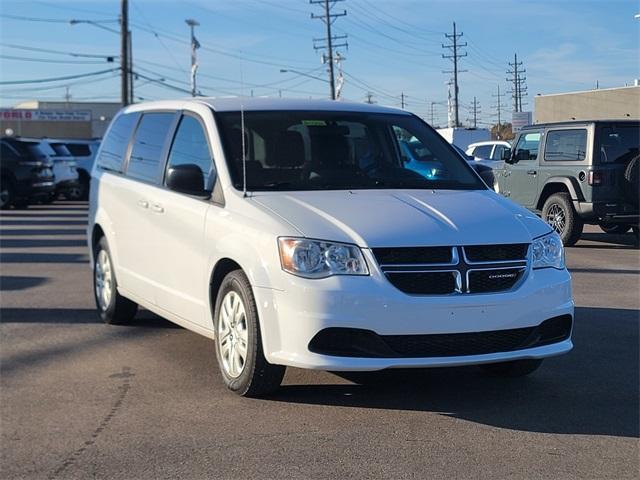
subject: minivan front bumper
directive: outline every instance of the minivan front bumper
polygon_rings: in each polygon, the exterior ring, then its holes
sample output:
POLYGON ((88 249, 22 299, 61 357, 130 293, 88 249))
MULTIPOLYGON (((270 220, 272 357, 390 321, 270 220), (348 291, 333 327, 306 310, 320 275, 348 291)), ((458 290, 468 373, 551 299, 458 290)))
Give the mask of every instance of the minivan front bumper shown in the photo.
POLYGON ((446 356, 395 357, 365 355, 361 356, 317 353, 310 344, 319 332, 332 328, 360 329, 372 332, 379 336, 404 336, 409 337, 503 331, 537 327, 545 321, 557 317, 568 316, 573 320, 574 310, 571 289, 571 280, 568 271, 547 268, 529 271, 525 280, 514 291, 492 294, 467 294, 440 296, 407 295, 393 287, 379 270, 373 269, 370 276, 337 276, 319 280, 309 280, 286 274, 286 288, 282 290, 254 287, 261 323, 265 356, 272 363, 321 370, 377 370, 391 368, 453 366, 548 357, 567 353, 573 347, 570 335, 557 342, 505 351, 475 354, 448 352, 446 356))

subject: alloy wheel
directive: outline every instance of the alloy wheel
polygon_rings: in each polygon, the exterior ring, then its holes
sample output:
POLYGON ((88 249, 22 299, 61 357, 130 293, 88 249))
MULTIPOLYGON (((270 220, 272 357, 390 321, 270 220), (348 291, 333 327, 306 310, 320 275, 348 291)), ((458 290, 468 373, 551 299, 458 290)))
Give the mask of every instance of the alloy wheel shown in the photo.
POLYGON ((245 307, 240 295, 234 291, 229 291, 222 300, 218 321, 216 336, 217 344, 225 373, 230 377, 235 378, 239 377, 244 369, 247 360, 248 346, 248 331, 245 307))
POLYGON ((104 249, 99 251, 96 259, 95 270, 95 290, 99 305, 102 311, 106 311, 111 303, 111 298, 113 294, 113 279, 111 266, 108 254, 104 249))
POLYGON ((562 234, 565 228, 566 224, 566 215, 562 207, 554 202, 549 208, 547 212, 545 220, 558 234, 562 234))

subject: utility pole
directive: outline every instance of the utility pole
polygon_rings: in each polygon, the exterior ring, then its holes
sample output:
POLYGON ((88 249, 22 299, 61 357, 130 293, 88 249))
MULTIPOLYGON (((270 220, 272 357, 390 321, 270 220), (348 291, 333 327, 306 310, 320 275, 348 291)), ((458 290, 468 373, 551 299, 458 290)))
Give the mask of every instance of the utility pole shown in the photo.
POLYGON ((191 61, 190 77, 191 89, 191 94, 194 98, 197 94, 196 79, 196 75, 198 67, 197 58, 197 51, 200 47, 199 43, 195 36, 194 31, 195 27, 201 25, 196 20, 192 19, 186 19, 185 22, 190 28, 191 61))
POLYGON ((492 97, 497 99, 496 104, 492 107, 496 108, 497 114, 497 122, 499 126, 501 123, 501 116, 502 108, 505 108, 505 105, 501 103, 501 99, 503 95, 500 91, 500 87, 498 84, 497 89, 497 93, 496 95, 492 95, 492 97))
POLYGON ((128 81, 129 87, 128 91, 129 95, 129 104, 134 103, 134 76, 133 69, 132 46, 132 39, 131 32, 130 29, 127 33, 127 40, 128 62, 128 81))
POLYGON ((324 13, 321 15, 311 14, 311 19, 320 19, 326 24, 326 38, 322 39, 313 39, 315 50, 325 49, 328 54, 322 56, 323 64, 328 62, 329 66, 328 72, 329 74, 330 96, 332 100, 336 100, 336 91, 334 71, 334 60, 333 49, 343 46, 348 49, 348 45, 346 42, 336 43, 346 39, 347 35, 342 35, 336 36, 332 35, 331 29, 332 25, 336 18, 347 15, 346 9, 339 13, 331 13, 332 8, 336 3, 345 0, 309 0, 309 4, 323 4, 324 13), (325 42, 319 44, 317 42, 325 42))
POLYGON ((446 71, 442 73, 453 73, 454 91, 454 127, 460 127, 459 116, 459 95, 458 74, 466 71, 464 70, 458 70, 458 60, 463 57, 467 56, 467 53, 462 54, 457 51, 462 47, 467 47, 467 42, 461 43, 457 40, 463 36, 463 33, 457 33, 455 21, 453 23, 453 34, 445 34, 445 36, 448 40, 452 40, 453 43, 448 45, 442 44, 442 48, 446 48, 451 50, 452 54, 448 55, 442 54, 442 57, 446 59, 452 59, 454 66, 454 71, 446 71))
POLYGON ((474 95, 473 103, 472 101, 471 108, 472 118, 468 119, 472 124, 474 129, 477 128, 477 119, 478 115, 480 112, 479 107, 480 109, 480 105, 475 96, 474 95))
POLYGON ((513 69, 507 70, 507 74, 512 76, 506 80, 513 84, 512 90, 510 92, 514 101, 514 112, 521 112, 523 104, 522 102, 522 98, 526 93, 526 83, 525 85, 526 77, 521 76, 527 71, 522 68, 523 63, 517 61, 517 54, 514 54, 514 63, 509 62, 508 65, 513 69))
POLYGON ((435 120, 434 113, 434 105, 437 103, 433 101, 430 104, 430 122, 431 126, 434 126, 435 124, 434 118, 435 120))
POLYGON ((373 100, 373 95, 372 93, 368 91, 366 94, 366 96, 365 103, 369 104, 373 104, 375 103, 373 100))
POLYGON ((405 96, 403 92, 401 92, 401 109, 405 110, 405 96))
POLYGON ((121 101, 123 107, 129 104, 129 62, 128 58, 129 54, 128 41, 128 0, 121 0, 121 7, 120 22, 121 32, 120 30, 121 38, 121 101))

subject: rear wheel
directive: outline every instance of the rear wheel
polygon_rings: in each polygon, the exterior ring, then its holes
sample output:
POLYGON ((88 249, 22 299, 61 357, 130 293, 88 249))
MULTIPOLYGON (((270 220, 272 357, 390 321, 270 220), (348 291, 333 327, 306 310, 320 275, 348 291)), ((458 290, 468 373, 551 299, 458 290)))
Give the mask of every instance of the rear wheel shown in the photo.
POLYGON ((223 280, 217 296, 214 317, 217 361, 225 384, 230 390, 240 395, 251 397, 272 393, 279 387, 285 372, 285 367, 271 364, 264 358, 256 303, 247 277, 240 269, 229 273, 223 280))
POLYGON ((599 226, 603 232, 610 234, 623 234, 628 232, 631 228, 631 226, 627 224, 609 223, 604 222, 599 224, 599 226))
POLYGON ((565 246, 573 246, 579 239, 583 230, 584 224, 573 207, 570 197, 567 193, 555 193, 548 198, 545 202, 542 211, 542 217, 560 236, 565 246))
POLYGON ((480 365, 480 368, 487 373, 491 375, 505 377, 510 377, 512 378, 525 376, 531 374, 539 368, 543 361, 542 359, 529 359, 525 360, 521 360, 506 362, 486 364, 480 365))
POLYGON ((12 182, 9 180, 0 179, 0 209, 8 209, 12 204, 14 200, 14 188, 12 182))
POLYGON ((95 250, 94 273, 94 295, 99 315, 104 322, 110 324, 123 324, 127 323, 133 319, 138 309, 138 305, 130 300, 120 295, 117 290, 117 282, 106 238, 102 237, 99 241, 95 250))
POLYGON ((89 186, 89 177, 85 174, 81 174, 77 185, 68 189, 64 194, 64 197, 68 200, 85 200, 88 198, 89 186))

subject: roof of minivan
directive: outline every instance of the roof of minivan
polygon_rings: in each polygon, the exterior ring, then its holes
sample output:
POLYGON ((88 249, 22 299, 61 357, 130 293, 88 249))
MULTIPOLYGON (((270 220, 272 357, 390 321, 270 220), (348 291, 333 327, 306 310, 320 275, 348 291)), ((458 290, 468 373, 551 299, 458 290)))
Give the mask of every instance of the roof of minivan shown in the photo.
POLYGON ((326 99, 288 99, 261 97, 198 97, 172 101, 162 101, 144 102, 130 106, 127 111, 142 111, 148 108, 179 108, 178 104, 196 103, 209 105, 216 112, 239 111, 241 107, 245 111, 271 111, 275 110, 328 111, 387 113, 410 115, 410 112, 395 108, 371 104, 343 101, 334 101, 326 99))
POLYGON ((576 120, 555 122, 543 123, 528 125, 521 128, 523 129, 527 129, 545 127, 549 126, 568 125, 580 125, 596 123, 619 123, 638 124, 640 120, 628 119, 598 119, 596 120, 576 120))

